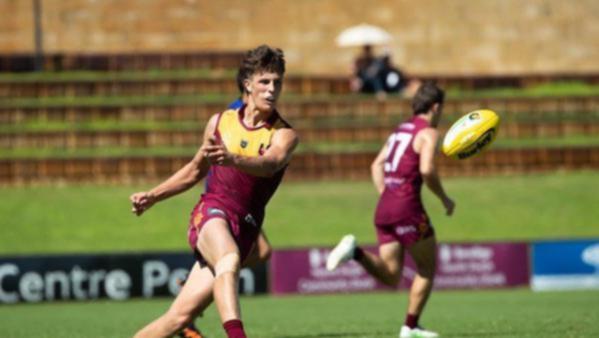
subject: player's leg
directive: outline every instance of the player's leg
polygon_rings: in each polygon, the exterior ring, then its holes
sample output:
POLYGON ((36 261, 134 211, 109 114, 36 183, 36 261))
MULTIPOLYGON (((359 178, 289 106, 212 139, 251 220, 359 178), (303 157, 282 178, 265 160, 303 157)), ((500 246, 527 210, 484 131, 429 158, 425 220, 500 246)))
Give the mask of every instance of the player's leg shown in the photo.
POLYGON ((413 259, 416 264, 417 272, 411 287, 408 308, 408 313, 419 314, 421 313, 430 295, 433 285, 436 268, 436 239, 434 235, 433 236, 418 242, 408 248, 408 250, 413 259))
MULTIPOLYGON (((269 260, 272 253, 272 248, 266 236, 263 231, 261 231, 257 240, 256 244, 249 255, 243 263, 242 266, 253 266, 261 262, 265 262, 269 260)), ((203 337, 202 332, 196 327, 192 321, 181 331, 177 334, 183 338, 199 338, 203 337)), ((205 306, 208 307, 209 303, 205 306)), ((201 313, 198 315, 201 316, 201 313)))
POLYGON ((354 256, 356 261, 370 274, 378 280, 388 286, 395 287, 401 279, 402 270, 404 259, 404 251, 401 245, 397 242, 392 242, 388 243, 382 244, 379 247, 379 256, 357 247, 354 256))
POLYGON ((194 319, 197 314, 205 309, 212 301, 212 292, 214 277, 211 271, 207 267, 201 268, 197 262, 192 269, 185 284, 169 309, 166 313, 139 331, 135 336, 136 338, 157 337, 169 337, 183 328, 194 319))
POLYGON ((400 243, 396 241, 392 236, 387 236, 379 231, 379 254, 377 255, 366 251, 356 245, 356 241, 354 235, 346 235, 329 254, 326 265, 327 269, 331 271, 335 269, 341 264, 351 259, 355 260, 369 273, 383 283, 390 286, 396 286, 400 279, 403 265, 404 251, 400 243))
POLYGON ((253 266, 261 262, 265 262, 269 260, 272 253, 272 248, 263 230, 261 230, 255 245, 246 259, 244 260, 243 265, 244 267, 249 266, 253 266))
POLYGON ((229 337, 245 337, 241 320, 240 307, 238 297, 238 288, 240 265, 240 253, 231 233, 227 221, 222 218, 212 218, 205 223, 198 235, 197 244, 198 249, 203 257, 214 270, 214 299, 224 327, 229 337))
MULTIPOLYGON (((188 325, 178 332, 176 336, 182 338, 204 338, 204 335, 196 325, 195 324, 193 319, 188 325)), ((187 277, 184 278, 186 279, 177 280, 177 284, 181 287, 185 284, 187 277)), ((195 319, 198 317, 202 317, 202 312, 201 312, 197 314, 195 319)), ((208 304, 204 307, 206 308, 211 304, 208 304)))
POLYGON ((400 337, 438 337, 437 333, 420 328, 418 321, 428 300, 432 290, 436 268, 436 237, 433 235, 425 239, 417 242, 407 248, 416 265, 417 271, 410 290, 407 314, 405 324, 400 333, 400 337))

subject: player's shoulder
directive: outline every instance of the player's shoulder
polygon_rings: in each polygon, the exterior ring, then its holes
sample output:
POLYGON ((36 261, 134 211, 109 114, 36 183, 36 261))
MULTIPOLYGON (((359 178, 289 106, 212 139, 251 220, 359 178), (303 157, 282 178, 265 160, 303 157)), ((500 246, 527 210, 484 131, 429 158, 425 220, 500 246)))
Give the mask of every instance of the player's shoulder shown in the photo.
POLYGON ((275 135, 279 135, 284 137, 286 138, 298 140, 299 136, 296 130, 294 129, 289 125, 280 124, 281 128, 275 128, 275 135))
POLYGON ((222 120, 224 120, 229 119, 231 114, 235 112, 235 110, 233 109, 228 109, 226 110, 218 113, 214 113, 209 119, 207 123, 207 128, 210 129, 214 130, 218 127, 222 120))
POLYGON ((436 128, 428 126, 419 130, 416 135, 416 138, 427 141, 427 142, 436 143, 438 142, 440 135, 439 131, 436 128))
POLYGON ((436 137, 438 138, 440 134, 437 128, 431 127, 432 126, 428 126, 423 128, 418 131, 418 134, 422 134, 423 136, 432 137, 436 137))
POLYGON ((220 113, 216 113, 210 116, 210 117, 207 124, 213 126, 217 124, 221 117, 222 113, 222 112, 220 113))
POLYGON ((239 109, 229 109, 229 108, 219 113, 215 114, 211 117, 211 122, 212 120, 215 125, 222 125, 229 126, 233 124, 239 123, 239 119, 238 114, 239 109))
POLYGON ((274 125, 274 139, 290 143, 296 145, 299 143, 299 136, 296 130, 288 123, 285 120, 281 119, 274 125))
POLYGON ((416 117, 412 117, 408 119, 404 121, 403 121, 396 126, 396 130, 402 132, 412 133, 415 134, 429 126, 428 122, 425 121, 416 117))
POLYGON ((226 109, 220 113, 219 113, 215 115, 219 115, 222 117, 233 118, 237 118, 239 113, 239 109, 237 108, 228 108, 226 109))

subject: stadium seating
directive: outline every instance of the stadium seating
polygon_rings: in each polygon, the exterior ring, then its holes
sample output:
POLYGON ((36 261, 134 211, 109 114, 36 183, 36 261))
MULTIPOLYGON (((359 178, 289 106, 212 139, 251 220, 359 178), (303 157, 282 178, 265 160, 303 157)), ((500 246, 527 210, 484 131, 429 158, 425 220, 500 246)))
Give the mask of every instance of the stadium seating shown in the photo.
MULTIPOLYGON (((207 52, 201 53, 120 55, 49 55, 44 60, 48 70, 72 72, 40 76, 34 74, 0 74, 0 155, 0 185, 58 181, 127 182, 163 178, 183 165, 199 145, 203 125, 209 116, 220 111, 239 94, 233 71, 242 56, 240 52, 207 52), (200 69, 192 75, 182 73, 180 69, 200 69)), ((367 178, 370 162, 393 126, 411 113, 410 101, 394 95, 381 102, 371 97, 350 94, 347 79, 343 76, 291 75, 286 76, 285 92, 279 108, 300 133, 302 144, 290 170, 291 179, 340 179, 367 178)), ((502 118, 501 137, 511 140, 580 137, 591 138, 599 133, 599 97, 590 95, 540 97, 478 96, 447 99, 441 131, 465 112, 485 107, 499 111, 502 118)), ((599 148, 593 145, 580 145, 576 147, 546 146, 541 143, 532 148, 524 146, 495 147, 483 155, 467 161, 440 159, 443 175, 481 175, 491 173, 532 172, 560 169, 598 168, 599 164, 599 148)), ((448 88, 480 89, 507 86, 516 88, 556 81, 573 80, 583 83, 598 84, 599 74, 529 74, 496 76, 425 76, 448 88)), ((31 60, 29 56, 0 56, 0 70, 27 71, 31 60)))
MULTIPOLYGON (((197 68, 228 69, 237 67, 243 55, 241 51, 203 51, 201 52, 161 53, 129 53, 125 54, 113 53, 96 53, 92 54, 78 53, 65 54, 59 53, 46 53, 42 58, 42 63, 45 71, 71 71, 75 70, 96 71, 150 70, 155 69, 193 69, 197 68)), ((31 54, 0 54, 0 72, 27 72, 35 70, 35 56, 31 54)))
MULTIPOLYGON (((211 115, 221 110, 234 96, 228 99, 210 102, 184 103, 171 102, 166 104, 154 101, 151 96, 144 100, 132 100, 128 102, 83 102, 33 103, 17 104, 9 102, 0 105, 0 123, 11 124, 40 121, 67 122, 79 122, 105 120, 120 122, 139 120, 150 121, 190 121, 203 122, 211 115)), ((502 114, 507 120, 523 120, 540 121, 546 118, 555 122, 572 120, 591 121, 596 118, 599 111, 599 96, 573 96, 567 97, 533 98, 515 98, 511 97, 493 98, 448 99, 445 104, 446 119, 450 120, 465 112, 484 107, 491 107, 502 114)), ((352 119, 361 118, 375 118, 382 123, 388 123, 390 118, 398 118, 398 114, 407 114, 410 110, 410 101, 403 99, 392 99, 381 101, 365 98, 360 99, 350 96, 336 96, 328 98, 310 98, 299 100, 282 99, 280 110, 285 112, 285 116, 292 121, 332 118, 352 119)))
MULTIPOLYGON (((131 156, 125 157, 42 158, 38 159, 0 159, 0 184, 5 185, 56 182, 134 183, 164 178, 180 168, 189 160, 189 156, 131 156)), ((494 174, 530 173, 558 170, 578 170, 582 169, 599 170, 599 147, 567 147, 561 148, 501 149, 487 152, 467 161, 458 161, 441 157, 440 165, 445 176, 472 176, 494 174)), ((372 152, 357 152, 352 153, 300 153, 295 156, 288 175, 288 179, 365 179, 369 177, 369 166, 376 154, 372 152)))
MULTIPOLYGON (((234 75, 204 75, 195 77, 181 78, 154 78, 140 79, 135 77, 131 78, 112 78, 106 76, 96 79, 89 75, 87 79, 74 79, 66 80, 58 79, 4 80, 0 79, 0 98, 55 97, 115 96, 181 95, 213 94, 238 95, 239 91, 235 80, 234 75)), ((290 75, 286 77, 285 92, 305 95, 310 94, 346 94, 350 92, 348 80, 344 77, 324 76, 306 76, 290 75)))
MULTIPOLYGON (((162 70, 163 75, 147 75, 137 72, 120 75, 116 73, 96 73, 72 74, 63 78, 52 78, 50 73, 43 77, 19 78, 15 76, 0 79, 0 98, 43 97, 63 96, 61 97, 101 96, 188 95, 217 93, 237 96, 238 90, 234 76, 234 71, 228 70, 225 75, 222 71, 205 74, 183 74, 179 72, 169 73, 162 70)), ((599 74, 578 75, 570 74, 539 75, 530 74, 518 76, 505 76, 487 75, 483 76, 415 75, 418 79, 435 81, 445 88, 458 88, 469 90, 503 87, 520 88, 560 81, 576 81, 580 83, 599 84, 599 74)), ((349 81, 345 75, 334 76, 316 75, 304 76, 290 73, 286 78, 285 89, 286 93, 307 94, 345 94, 350 93, 349 81)))

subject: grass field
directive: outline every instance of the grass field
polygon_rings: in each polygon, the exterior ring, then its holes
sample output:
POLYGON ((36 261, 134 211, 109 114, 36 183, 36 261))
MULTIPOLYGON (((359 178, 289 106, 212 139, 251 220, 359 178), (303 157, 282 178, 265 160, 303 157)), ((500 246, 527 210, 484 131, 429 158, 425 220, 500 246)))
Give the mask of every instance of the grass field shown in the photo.
MULTIPOLYGON (((185 131, 192 130, 201 131, 206 121, 193 119, 177 121, 149 120, 130 120, 108 119, 85 121, 54 121, 41 118, 37 120, 27 120, 16 123, 0 125, 0 133, 10 134, 14 133, 51 132, 98 131, 185 131)), ((355 116, 351 115, 308 117, 300 117, 296 116, 288 119, 293 126, 300 129, 349 128, 358 129, 368 127, 374 127, 392 130, 395 125, 405 120, 409 115, 405 112, 397 111, 392 115, 386 116, 384 120, 379 116, 355 116)), ((584 112, 561 113, 557 112, 544 112, 540 114, 528 113, 500 112, 502 123, 525 123, 534 124, 544 127, 558 126, 567 122, 592 123, 599 123, 599 111, 593 112, 584 112)), ((448 129, 453 122, 460 118, 463 112, 452 111, 444 114, 440 124, 441 129, 448 129)))
MULTIPOLYGON (((132 192, 151 188, 150 184, 142 186, 48 186, 0 188, 0 195, 7 196, 0 205, 0 221, 3 231, 0 241, 0 254, 126 251, 153 250, 187 250, 185 236, 189 213, 201 193, 201 186, 159 204, 141 218, 134 217, 130 212, 128 197, 132 192)), ((549 239, 588 237, 599 237, 599 210, 597 206, 597 193, 591 186, 599 180, 599 172, 583 172, 520 176, 508 176, 446 179, 446 189, 457 202, 456 214, 452 218, 445 217, 440 203, 426 190, 424 196, 427 207, 441 241, 483 241, 549 239)), ((268 207, 265 228, 271 242, 276 248, 315 245, 330 246, 337 242, 342 233, 354 232, 362 243, 374 243, 375 237, 371 224, 377 196, 370 182, 284 182, 268 207)))
MULTIPOLYGON (((556 292, 536 293, 522 289, 518 290, 468 291, 440 291, 433 294, 421 323, 427 327, 439 331, 443 337, 468 338, 472 337, 507 338, 590 338, 599 336, 599 291, 556 292)), ((245 326, 250 337, 267 338, 370 338, 397 337, 398 329, 402 322, 407 301, 405 292, 395 293, 378 293, 343 295, 274 297, 270 296, 245 297, 241 300, 245 326)), ((58 303, 50 304, 1 306, 0 311, 0 336, 4 338, 38 337, 57 338, 79 338, 126 337, 168 308, 169 300, 160 299, 121 302, 58 303)), ((224 337, 217 315, 212 306, 197 323, 212 338, 224 337)))
MULTIPOLYGON (((0 188, 4 200, 0 204, 0 256, 40 253, 122 252, 166 250, 188 251, 185 237, 188 214, 201 192, 201 187, 160 204, 139 219, 131 215, 128 197, 132 192, 151 188, 147 186, 45 186, 0 188)), ((555 239, 599 237, 599 212, 596 188, 599 172, 587 171, 538 175, 446 179, 446 189, 457 202, 456 214, 452 218, 445 217, 440 204, 427 190, 423 196, 441 242, 451 242, 555 239)), ((555 292, 534 293, 527 289, 505 290, 441 291, 434 293, 421 323, 446 337, 529 338, 582 338, 599 337, 599 291, 555 292)), ((368 338, 397 337, 407 303, 406 291, 359 294, 278 297, 270 296, 242 297, 242 308, 248 335, 255 338, 368 338)), ((265 229, 274 247, 332 246, 345 233, 354 233, 362 244, 375 243, 372 219, 377 197, 371 182, 284 182, 268 208, 265 229)), ((171 299, 137 300, 124 302, 106 301, 0 305, 0 338, 23 338, 28 337, 73 338, 129 337, 140 327, 166 310, 171 299)), ((5 100, 0 106, 10 107, 151 105, 158 106, 229 102, 231 95, 209 94, 205 95, 22 98, 5 100)), ((234 76, 232 71, 216 72, 200 70, 189 72, 103 73, 85 72, 26 75, 1 75, 0 80, 29 82, 74 80, 83 81, 133 79, 148 80, 234 76)), ((110 121, 74 124, 37 122, 0 126, 0 133, 15 133, 49 131, 164 130, 197 128, 187 122, 122 122, 110 121)), ((529 88, 508 88, 472 91, 448 88, 448 98, 575 96, 599 95, 599 86, 580 83, 555 83, 529 88)), ((21 149, 1 149, 0 158, 59 156, 125 156, 139 153, 139 149, 82 149, 69 153, 62 149, 21 149)), ((585 135, 568 135, 560 138, 500 139, 494 147, 519 147, 599 145, 599 137, 585 135)), ((598 114, 557 114, 513 114, 513 121, 547 123, 569 120, 596 123, 598 114)), ((299 150, 324 151, 379 150, 379 142, 355 144, 310 144, 299 150)), ((197 323, 212 338, 225 337, 213 306, 197 323)), ((197 149, 168 147, 146 150, 146 154, 190 155, 197 149)), ((341 126, 338 120, 320 121, 320 126, 341 126)), ((302 100, 302 95, 285 95, 287 102, 302 100)), ((335 100, 341 97, 321 95, 309 99, 335 100)), ((343 123, 359 125, 377 120, 349 121, 343 123)), ((355 95, 352 99, 363 100, 367 97, 355 95)))
MULTIPOLYGON (((3 232, 0 238, 0 255, 42 253, 186 250, 185 234, 188 212, 198 197, 200 188, 159 204, 144 217, 136 218, 129 213, 128 194, 148 186, 51 186, 0 188, 0 194, 6 197, 0 205, 0 222, 3 232)), ((458 204, 455 216, 450 218, 444 216, 439 202, 428 192, 424 196, 441 241, 483 241, 589 237, 599 237, 599 211, 596 207, 596 192, 591 185, 599 179, 599 172, 557 173, 542 175, 446 179, 446 188, 458 204)), ((526 289, 515 290, 441 291, 434 293, 421 323, 442 333, 442 337, 535 338, 590 338, 599 336, 599 291, 555 292, 534 293, 526 289)), ((241 301, 245 324, 250 338, 373 338, 396 337, 406 309, 406 291, 398 292, 311 296, 269 296, 243 297, 241 301)), ((371 222, 376 196, 370 182, 284 182, 269 207, 265 228, 275 248, 315 245, 331 246, 346 232, 354 232, 362 243, 375 243, 371 222)), ((167 309, 171 299, 138 300, 124 302, 104 301, 6 305, 0 306, 0 338, 44 337, 51 338, 78 338, 127 337, 167 309)), ((217 314, 212 306, 197 323, 212 338, 224 338, 217 314)))
MULTIPOLYGON (((49 158, 54 159, 77 158, 129 157, 168 156, 186 156, 190 158, 198 151, 198 146, 170 146, 150 147, 99 146, 97 147, 68 149, 56 147, 36 147, 0 148, 0 159, 32 159, 49 158)), ((599 146, 599 137, 592 135, 569 135, 562 137, 533 137, 513 139, 505 138, 499 139, 492 144, 494 149, 550 148, 567 147, 586 147, 599 146)), ((384 141, 378 142, 308 142, 300 144, 296 152, 297 154, 306 153, 347 153, 368 152, 375 153, 379 151, 384 141)))

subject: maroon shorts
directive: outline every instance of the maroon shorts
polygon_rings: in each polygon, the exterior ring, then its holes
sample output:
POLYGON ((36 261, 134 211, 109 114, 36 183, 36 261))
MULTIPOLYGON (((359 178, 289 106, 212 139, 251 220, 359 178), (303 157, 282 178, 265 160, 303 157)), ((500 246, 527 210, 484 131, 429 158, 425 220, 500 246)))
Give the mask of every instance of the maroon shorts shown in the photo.
POLYGON ((188 242, 201 266, 205 266, 207 263, 199 251, 196 244, 199 233, 206 222, 214 218, 222 218, 228 223, 230 231, 235 241, 240 253, 240 258, 242 262, 247 258, 254 246, 260 232, 260 228, 256 223, 251 215, 239 215, 226 208, 218 203, 212 202, 199 202, 192 211, 188 229, 188 242))
POLYGON ((404 246, 409 246, 419 241, 430 237, 434 235, 434 230, 426 213, 420 213, 407 219, 389 224, 376 224, 375 227, 377 233, 377 237, 379 245, 394 242, 398 242, 404 246))

